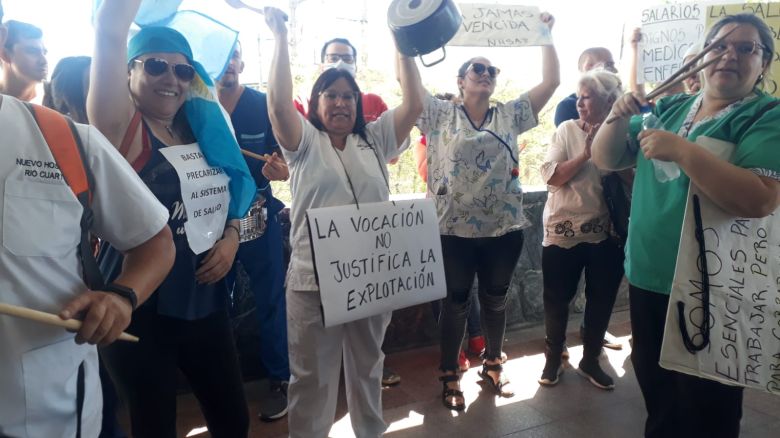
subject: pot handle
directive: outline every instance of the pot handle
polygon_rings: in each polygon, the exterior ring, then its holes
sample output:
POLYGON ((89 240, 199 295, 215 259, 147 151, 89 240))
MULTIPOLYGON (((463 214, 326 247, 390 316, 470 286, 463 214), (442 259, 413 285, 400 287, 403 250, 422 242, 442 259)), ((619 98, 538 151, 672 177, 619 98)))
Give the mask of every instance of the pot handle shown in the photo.
POLYGON ((421 62, 423 66, 427 67, 431 67, 443 61, 446 57, 446 50, 444 46, 441 47, 442 54, 441 58, 440 58, 434 62, 429 64, 425 62, 422 55, 419 56, 421 62))

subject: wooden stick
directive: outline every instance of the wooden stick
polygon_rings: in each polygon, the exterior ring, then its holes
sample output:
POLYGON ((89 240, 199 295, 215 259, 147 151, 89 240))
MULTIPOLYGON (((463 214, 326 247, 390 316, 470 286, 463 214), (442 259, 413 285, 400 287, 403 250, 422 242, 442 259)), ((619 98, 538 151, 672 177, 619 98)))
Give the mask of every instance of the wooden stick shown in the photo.
POLYGON ((680 75, 688 74, 687 70, 695 66, 704 56, 718 45, 737 28, 736 26, 728 32, 704 47, 702 51, 689 61, 683 65, 674 73, 657 87, 656 90, 660 89, 670 84, 676 84, 680 82, 676 80, 680 75))
POLYGON ((250 151, 244 150, 246 149, 241 149, 241 153, 249 157, 265 162, 267 162, 268 158, 266 156, 254 153, 250 151))
MULTIPOLYGON (((646 100, 651 100, 664 92, 707 67, 718 61, 718 57, 697 66, 695 66, 706 54, 719 44, 738 27, 734 27, 728 32, 709 44, 697 55, 678 69, 677 71, 664 81, 654 90, 646 96, 646 100), (686 70, 693 67, 690 71, 686 70)), ((606 124, 610 124, 619 119, 617 115, 606 120, 606 124)))
MULTIPOLYGON (((719 58, 714 58, 699 65, 695 68, 678 77, 673 82, 665 82, 646 96, 646 100, 651 100, 690 77, 698 73, 709 66, 719 61, 719 58)), ((610 124, 621 118, 615 115, 606 120, 606 124, 610 124)))
POLYGON ((688 78, 698 73, 702 70, 720 60, 719 58, 714 58, 710 60, 697 66, 693 69, 680 76, 673 81, 668 83, 663 84, 654 90, 646 96, 646 99, 650 100, 654 98, 688 78))
MULTIPOLYGON (((80 329, 83 323, 82 321, 74 319, 63 320, 59 316, 49 313, 3 303, 0 303, 0 314, 22 318, 42 323, 65 328, 72 331, 76 331, 80 329)), ((138 342, 139 338, 124 332, 117 339, 131 342, 138 342)))

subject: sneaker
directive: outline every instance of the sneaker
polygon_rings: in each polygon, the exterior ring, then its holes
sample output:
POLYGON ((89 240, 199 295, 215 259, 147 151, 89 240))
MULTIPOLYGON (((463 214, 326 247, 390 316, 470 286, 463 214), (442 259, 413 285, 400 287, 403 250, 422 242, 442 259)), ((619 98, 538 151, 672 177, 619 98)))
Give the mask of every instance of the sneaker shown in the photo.
POLYGON ((288 410, 287 397, 288 381, 279 381, 271 380, 269 386, 270 390, 268 396, 264 399, 260 401, 260 411, 259 416, 262 421, 273 421, 282 418, 286 415, 288 410))
POLYGON ((458 359, 458 365, 461 372, 467 372, 470 367, 470 362, 468 358, 466 356, 463 350, 461 350, 458 359))
POLYGON ((399 384, 401 380, 401 377, 390 369, 386 367, 383 368, 382 382, 382 386, 393 386, 399 384))
POLYGON ((546 386, 552 386, 556 385, 559 381, 560 376, 563 372, 563 365, 561 360, 555 360, 547 359, 540 379, 538 379, 538 384, 546 386))
POLYGON ((584 359, 580 361, 578 368, 578 373, 589 380, 593 385, 601 389, 611 390, 615 387, 613 379, 602 370, 599 364, 598 360, 588 360, 584 359))
POLYGON ((468 341, 468 353, 474 355, 479 355, 485 348, 485 341, 484 337, 480 335, 481 336, 470 337, 468 341))

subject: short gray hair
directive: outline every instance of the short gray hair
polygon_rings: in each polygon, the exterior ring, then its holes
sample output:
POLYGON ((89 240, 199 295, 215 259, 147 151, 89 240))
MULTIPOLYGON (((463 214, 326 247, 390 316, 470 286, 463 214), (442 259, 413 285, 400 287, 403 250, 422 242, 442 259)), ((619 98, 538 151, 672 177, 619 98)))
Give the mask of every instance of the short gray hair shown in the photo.
POLYGON ((595 69, 582 74, 578 83, 578 87, 584 87, 604 101, 612 103, 623 94, 622 84, 620 78, 614 73, 601 69, 595 69))

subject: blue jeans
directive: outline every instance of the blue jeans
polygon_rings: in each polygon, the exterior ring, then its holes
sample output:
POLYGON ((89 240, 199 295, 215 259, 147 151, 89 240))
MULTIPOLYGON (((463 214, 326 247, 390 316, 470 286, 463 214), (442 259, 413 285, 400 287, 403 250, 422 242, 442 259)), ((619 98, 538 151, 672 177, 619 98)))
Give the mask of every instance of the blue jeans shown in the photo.
POLYGON ((441 317, 441 355, 440 370, 445 371, 458 371, 457 360, 466 329, 466 320, 471 308, 471 288, 476 273, 479 281, 479 298, 481 310, 480 314, 486 343, 485 352, 485 359, 490 360, 500 359, 502 350, 506 321, 506 305, 508 288, 516 265, 522 250, 523 238, 522 229, 498 237, 476 238, 465 238, 454 236, 441 236, 444 267, 447 287, 447 296, 445 300, 441 317))
MULTIPOLYGON (((249 282, 255 299, 255 310, 259 323, 259 333, 261 344, 261 359, 271 380, 288 381, 290 376, 287 341, 287 323, 284 284, 284 264, 281 228, 277 215, 269 215, 265 232, 260 238, 240 244, 236 259, 241 262, 249 278, 249 282)), ((228 289, 232 291, 235 283, 235 265, 226 278, 228 289)))

